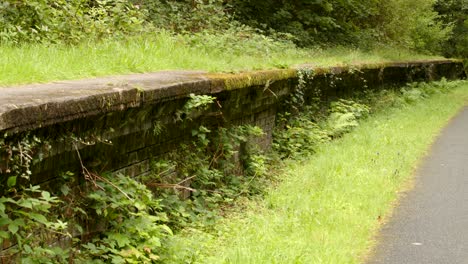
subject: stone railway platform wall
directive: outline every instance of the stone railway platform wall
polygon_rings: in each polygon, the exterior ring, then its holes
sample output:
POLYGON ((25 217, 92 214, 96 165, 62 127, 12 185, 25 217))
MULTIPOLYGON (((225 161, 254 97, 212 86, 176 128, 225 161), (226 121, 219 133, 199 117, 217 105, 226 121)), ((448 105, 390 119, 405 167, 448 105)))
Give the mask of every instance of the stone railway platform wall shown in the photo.
MULTIPOLYGON (((251 125, 261 127, 266 134, 259 142, 263 149, 268 149, 272 141, 272 131, 275 126, 277 114, 282 111, 285 99, 298 88, 298 69, 257 71, 233 74, 217 74, 189 71, 150 73, 76 81, 67 81, 7 88, 0 88, 0 133, 6 143, 14 143, 25 137, 34 135, 44 143, 33 149, 32 154, 40 159, 31 166, 33 183, 52 183, 61 173, 69 171, 80 175, 82 164, 95 173, 112 172, 135 176, 149 172, 151 161, 180 147, 181 143, 192 140, 191 130, 202 125, 213 127, 218 126, 251 125), (177 121, 177 114, 189 98, 190 94, 215 96, 216 100, 206 111, 192 113, 191 120, 183 122, 177 121)), ((438 60, 322 68, 310 68, 311 77, 306 84, 304 97, 307 104, 318 93, 322 100, 328 100, 368 89, 378 89, 390 85, 402 85, 408 82, 438 80, 442 78, 457 79, 466 77, 462 63, 454 60, 438 60)), ((1 180, 6 180, 9 175, 8 153, 1 152, 0 167, 1 180)))

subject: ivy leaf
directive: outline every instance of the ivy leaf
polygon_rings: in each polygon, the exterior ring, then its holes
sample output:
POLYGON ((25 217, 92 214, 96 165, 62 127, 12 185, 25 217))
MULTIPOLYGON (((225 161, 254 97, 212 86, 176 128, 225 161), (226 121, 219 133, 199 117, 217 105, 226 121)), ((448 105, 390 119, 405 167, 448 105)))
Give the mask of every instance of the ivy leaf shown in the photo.
POLYGON ((7 182, 7 186, 10 188, 15 186, 16 184, 17 176, 12 176, 8 178, 7 182))
POLYGON ((26 244, 26 245, 23 246, 26 253, 32 253, 33 251, 33 250, 30 246, 26 244))
POLYGON ((66 184, 62 185, 60 191, 61 189, 62 194, 66 196, 69 194, 70 190, 70 188, 66 185, 64 185, 66 184))
POLYGON ((33 205, 33 201, 36 201, 36 199, 28 199, 24 200, 21 200, 16 203, 17 205, 25 208, 32 209, 33 205))
POLYGON ((9 238, 9 234, 5 231, 0 231, 0 238, 3 239, 8 239, 9 238))
POLYGON ((32 217, 30 218, 42 224, 47 225, 48 221, 46 217, 43 215, 36 213, 30 213, 30 215, 28 216, 32 217))
POLYGON ((109 239, 111 239, 115 240, 120 248, 122 248, 130 244, 130 242, 129 238, 125 235, 117 233, 112 233, 108 235, 109 239))
POLYGON ((46 191, 42 191, 42 196, 45 200, 49 200, 50 198, 50 193, 46 191))
POLYGON ((8 229, 12 234, 16 234, 17 230, 18 232, 19 227, 16 222, 13 222, 8 225, 8 229))
POLYGON ((51 194, 50 193, 46 191, 42 191, 41 195, 42 195, 43 200, 44 200, 50 203, 53 202, 51 203, 55 202, 56 198, 57 197, 51 197, 51 194))
POLYGON ((10 223, 12 221, 8 218, 0 218, 0 227, 1 227, 10 223))

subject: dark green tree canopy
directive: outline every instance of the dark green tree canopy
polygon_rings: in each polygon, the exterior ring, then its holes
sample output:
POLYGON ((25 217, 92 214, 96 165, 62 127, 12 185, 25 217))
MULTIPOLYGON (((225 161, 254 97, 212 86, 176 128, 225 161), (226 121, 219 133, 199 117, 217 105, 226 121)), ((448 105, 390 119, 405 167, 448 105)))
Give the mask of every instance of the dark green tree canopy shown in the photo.
POLYGON ((176 33, 189 34, 205 31, 215 33, 233 29, 260 33, 278 37, 286 36, 300 46, 325 45, 351 45, 363 48, 370 47, 376 44, 385 45, 397 45, 428 52, 438 52, 442 50, 449 50, 449 54, 466 54, 466 30, 467 0, 461 0, 354 0, 120 0, 8 0, 0 2, 0 43, 49 42, 77 43, 83 40, 107 38, 165 30, 176 33), (443 44, 454 28, 454 33, 448 42, 443 44))
POLYGON ((453 56, 465 58, 468 58, 468 0, 438 0, 435 5, 435 9, 441 16, 439 19, 446 25, 453 25, 453 32, 448 40, 444 46, 444 51, 447 56, 453 56))
POLYGON ((267 29, 271 28, 281 32, 285 32, 293 34, 298 40, 299 44, 306 45, 314 43, 318 41, 346 41, 345 39, 361 29, 371 28, 375 23, 378 18, 378 0, 298 0, 294 1, 280 0, 249 0, 245 1, 239 0, 234 0, 232 4, 237 12, 236 18, 245 23, 255 27, 267 29))

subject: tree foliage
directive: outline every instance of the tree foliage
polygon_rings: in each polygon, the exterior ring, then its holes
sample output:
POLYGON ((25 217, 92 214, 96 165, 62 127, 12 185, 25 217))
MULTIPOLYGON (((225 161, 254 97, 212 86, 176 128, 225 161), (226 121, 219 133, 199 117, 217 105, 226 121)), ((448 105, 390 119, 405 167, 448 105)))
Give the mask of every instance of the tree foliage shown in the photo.
POLYGON ((293 34, 301 45, 313 44, 319 41, 330 41, 343 40, 358 29, 363 29, 371 27, 374 16, 378 10, 376 4, 377 0, 353 0, 349 1, 335 0, 302 0, 298 1, 276 0, 268 0, 264 1, 254 0, 234 0, 233 4, 238 11, 237 18, 245 23, 259 28, 268 29, 274 29, 281 32, 287 32, 293 34))
POLYGON ((455 56, 464 58, 468 58, 468 0, 438 0, 435 6, 435 10, 440 14, 440 21, 446 25, 450 25, 453 26, 453 31, 450 37, 444 46, 444 51, 447 56, 455 56))
POLYGON ((232 21, 228 13, 228 9, 223 4, 223 0, 133 0, 134 4, 142 9, 146 12, 148 21, 157 28, 164 28, 164 29, 176 32, 198 32, 206 30, 210 31, 227 29, 232 21))
POLYGON ((51 43, 60 42, 78 42, 86 37, 93 36, 98 38, 129 34, 141 31, 143 28, 146 14, 131 3, 125 0, 10 0, 0 2, 0 42, 6 43, 37 42, 47 42, 51 43))
POLYGON ((432 8, 433 0, 416 0, 412 1, 400 0, 302 0, 295 1, 279 0, 234 0, 233 4, 238 12, 236 18, 247 24, 264 29, 273 29, 277 31, 290 33, 296 37, 297 43, 303 46, 320 43, 353 43, 357 45, 367 45, 376 42, 393 42, 412 48, 422 49, 426 51, 436 51, 440 48, 439 43, 446 38, 449 30, 436 21, 437 15, 432 8))
POLYGON ((301 46, 340 44, 369 47, 377 43, 396 44, 421 51, 438 52, 454 27, 454 34, 449 42, 452 50, 462 50, 466 43, 466 0, 438 1, 434 8, 435 0, 299 0, 292 1, 288 0, 27 0, 8 0, 0 2, 0 43, 49 42, 60 42, 75 43, 85 39, 96 39, 163 30, 178 33, 216 32, 236 29, 255 29, 258 33, 274 36, 288 36, 301 46))

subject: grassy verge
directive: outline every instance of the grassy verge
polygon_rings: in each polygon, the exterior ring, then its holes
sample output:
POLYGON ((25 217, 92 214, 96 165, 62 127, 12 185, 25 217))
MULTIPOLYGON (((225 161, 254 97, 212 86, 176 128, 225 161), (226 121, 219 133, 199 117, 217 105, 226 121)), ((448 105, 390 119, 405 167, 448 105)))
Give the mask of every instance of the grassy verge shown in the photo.
POLYGON ((356 62, 382 62, 395 60, 426 59, 435 57, 416 54, 406 51, 389 48, 366 52, 347 48, 319 49, 299 49, 289 42, 276 41, 260 35, 243 36, 238 34, 233 36, 229 33, 217 35, 204 34, 192 35, 174 35, 169 33, 161 32, 156 34, 130 38, 125 40, 107 40, 97 43, 84 43, 76 46, 58 45, 45 45, 31 44, 20 46, 0 46, 0 87, 18 84, 45 82, 58 80, 77 79, 116 74, 151 72, 161 70, 178 70, 182 69, 216 71, 231 71, 288 67, 294 64, 311 63, 321 66, 345 64, 356 62))
POLYGON ((178 259, 174 262, 190 259, 190 263, 360 263, 375 243, 372 239, 385 218, 389 215, 400 191, 409 185, 413 171, 442 127, 468 102, 468 83, 464 82, 450 93, 439 93, 399 108, 388 108, 367 119, 353 132, 335 141, 319 146, 317 153, 303 163, 291 163, 279 184, 270 190, 263 200, 246 202, 240 211, 230 216, 219 225, 216 234, 191 231, 184 236, 173 239, 173 253, 178 259))

